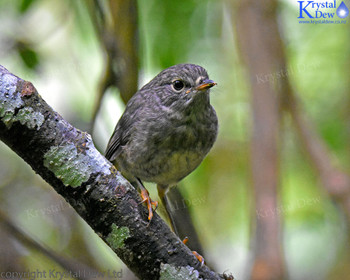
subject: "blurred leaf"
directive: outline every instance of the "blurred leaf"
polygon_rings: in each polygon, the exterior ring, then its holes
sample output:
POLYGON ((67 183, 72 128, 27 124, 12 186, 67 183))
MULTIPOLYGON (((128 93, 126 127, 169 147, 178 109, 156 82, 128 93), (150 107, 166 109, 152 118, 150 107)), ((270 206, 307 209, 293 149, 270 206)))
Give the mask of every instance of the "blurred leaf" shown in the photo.
POLYGON ((19 10, 21 14, 25 13, 32 5, 36 0, 22 0, 21 2, 20 0, 19 10))
POLYGON ((144 46, 150 53, 152 64, 160 68, 164 68, 177 63, 184 62, 188 59, 187 56, 190 50, 201 41, 208 37, 208 29, 218 32, 220 24, 219 16, 215 21, 208 24, 212 16, 215 11, 208 11, 208 5, 212 1, 204 0, 200 1, 196 0, 183 1, 180 5, 179 2, 170 0, 155 0, 153 1, 139 1, 140 20, 142 27, 141 36, 144 46), (211 25, 215 25, 214 29, 211 25))
POLYGON ((21 58, 27 68, 34 70, 38 65, 40 61, 39 62, 39 57, 36 51, 29 46, 28 44, 20 43, 19 43, 18 47, 18 51, 21 58))

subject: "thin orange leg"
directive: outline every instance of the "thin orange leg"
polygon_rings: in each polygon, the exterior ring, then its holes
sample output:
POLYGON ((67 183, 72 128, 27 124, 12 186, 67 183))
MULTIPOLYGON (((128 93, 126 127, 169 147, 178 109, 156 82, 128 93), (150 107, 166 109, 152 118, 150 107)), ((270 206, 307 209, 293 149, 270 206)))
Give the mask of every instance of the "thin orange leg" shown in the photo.
POLYGON ((143 204, 145 202, 147 206, 149 214, 148 217, 148 219, 150 222, 153 216, 153 210, 152 206, 156 207, 155 208, 154 211, 156 210, 158 206, 158 202, 156 201, 154 201, 150 198, 149 193, 147 190, 148 189, 143 188, 142 190, 141 188, 141 196, 143 204))
POLYGON ((141 195, 142 201, 142 203, 146 203, 148 210, 149 214, 148 215, 148 219, 150 222, 153 216, 153 210, 152 206, 153 206, 155 207, 154 211, 156 210, 158 206, 158 202, 156 201, 152 201, 149 195, 149 194, 148 190, 144 187, 141 181, 137 178, 138 187, 139 187, 141 195))

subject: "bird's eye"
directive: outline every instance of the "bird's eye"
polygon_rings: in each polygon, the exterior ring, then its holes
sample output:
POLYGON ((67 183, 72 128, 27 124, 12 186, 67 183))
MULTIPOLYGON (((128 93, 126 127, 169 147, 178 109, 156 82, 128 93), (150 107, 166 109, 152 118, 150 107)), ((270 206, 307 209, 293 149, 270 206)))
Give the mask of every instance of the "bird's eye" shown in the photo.
POLYGON ((182 91, 180 90, 184 89, 185 85, 183 81, 181 80, 176 80, 172 82, 172 86, 175 91, 182 91))

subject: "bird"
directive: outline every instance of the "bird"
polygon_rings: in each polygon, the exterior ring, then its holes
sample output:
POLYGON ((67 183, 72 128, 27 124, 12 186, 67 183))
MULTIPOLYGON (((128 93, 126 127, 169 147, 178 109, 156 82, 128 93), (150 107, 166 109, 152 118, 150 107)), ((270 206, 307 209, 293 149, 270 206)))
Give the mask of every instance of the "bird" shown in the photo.
POLYGON ((114 131, 107 145, 105 157, 115 165, 126 179, 140 191, 142 200, 147 205, 149 223, 153 216, 153 208, 157 208, 158 202, 152 200, 142 182, 151 182, 157 184, 158 194, 168 214, 173 229, 176 233, 176 226, 173 220, 169 202, 166 195, 169 188, 175 185, 199 166, 216 141, 218 130, 218 119, 215 110, 210 103, 210 89, 218 83, 209 79, 208 73, 203 67, 193 64, 177 64, 163 70, 133 95, 126 105, 125 110, 115 127, 114 131))

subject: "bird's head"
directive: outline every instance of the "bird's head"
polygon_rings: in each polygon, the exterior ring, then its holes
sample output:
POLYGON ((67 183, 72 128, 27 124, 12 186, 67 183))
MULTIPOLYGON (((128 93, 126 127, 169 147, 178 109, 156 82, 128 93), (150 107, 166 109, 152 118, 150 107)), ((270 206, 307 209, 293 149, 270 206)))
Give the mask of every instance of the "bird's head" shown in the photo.
POLYGON ((172 105, 183 106, 192 105, 198 103, 205 103, 209 104, 209 89, 217 84, 209 78, 207 72, 203 67, 193 64, 179 64, 170 67, 162 71, 158 75, 141 89, 147 89, 159 98, 163 102, 165 106, 174 106, 172 105))

